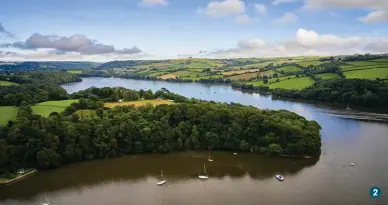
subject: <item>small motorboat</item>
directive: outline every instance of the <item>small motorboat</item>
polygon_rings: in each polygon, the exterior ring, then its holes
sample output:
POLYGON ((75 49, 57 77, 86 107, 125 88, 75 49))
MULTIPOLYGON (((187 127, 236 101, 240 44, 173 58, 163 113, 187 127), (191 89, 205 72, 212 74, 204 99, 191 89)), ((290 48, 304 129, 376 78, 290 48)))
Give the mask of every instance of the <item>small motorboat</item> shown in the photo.
POLYGON ((276 175, 276 178, 280 181, 284 181, 284 177, 280 175, 276 175))
POLYGON ((166 183, 166 180, 164 180, 157 182, 157 184, 158 186, 162 185, 166 183))
POLYGON ((237 153, 234 153, 234 155, 237 155, 237 153))
POLYGON ((209 157, 208 160, 209 162, 213 162, 213 158, 212 160, 209 153, 209 157))
POLYGON ((353 162, 350 163, 351 166, 355 166, 355 163, 353 162))
POLYGON ((166 183, 166 180, 164 180, 163 173, 161 169, 161 180, 157 182, 157 186, 160 186, 166 183))
POLYGON ((208 178, 208 176, 205 165, 204 163, 204 175, 199 175, 198 178, 202 180, 207 180, 208 178))

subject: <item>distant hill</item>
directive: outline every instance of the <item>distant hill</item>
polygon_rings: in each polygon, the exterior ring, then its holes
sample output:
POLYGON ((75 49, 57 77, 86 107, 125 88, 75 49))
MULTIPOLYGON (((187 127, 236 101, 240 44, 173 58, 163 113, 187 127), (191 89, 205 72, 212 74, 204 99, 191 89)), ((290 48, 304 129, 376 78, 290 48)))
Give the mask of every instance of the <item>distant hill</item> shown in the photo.
POLYGON ((97 69, 105 69, 122 68, 126 68, 141 65, 150 65, 156 63, 168 62, 170 60, 129 60, 127 61, 112 61, 104 63, 98 66, 97 69))
POLYGON ((51 70, 72 69, 87 69, 99 67, 100 63, 92 62, 87 62, 65 61, 50 61, 40 62, 26 61, 24 62, 0 62, 0 70, 8 70, 6 71, 14 70, 12 71, 19 70, 38 70, 36 69, 45 70, 51 70))

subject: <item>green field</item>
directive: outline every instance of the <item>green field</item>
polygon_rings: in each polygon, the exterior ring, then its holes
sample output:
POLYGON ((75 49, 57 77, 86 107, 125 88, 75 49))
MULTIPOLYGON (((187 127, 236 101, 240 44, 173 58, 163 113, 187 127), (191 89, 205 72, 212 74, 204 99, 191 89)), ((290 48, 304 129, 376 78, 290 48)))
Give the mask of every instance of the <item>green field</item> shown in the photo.
MULTIPOLYGON (((268 79, 268 82, 275 83, 276 83, 277 80, 281 81, 288 80, 292 79, 296 77, 295 75, 291 75, 289 76, 283 76, 281 77, 268 79)), ((250 84, 254 86, 260 86, 264 85, 268 86, 271 84, 264 84, 263 80, 257 80, 259 81, 247 82, 247 84, 250 84)))
POLYGON ((357 70, 344 72, 344 74, 346 78, 356 78, 365 79, 376 80, 376 78, 382 78, 380 79, 388 78, 388 68, 372 68, 374 69, 362 70, 357 70))
POLYGON ((53 101, 48 101, 36 104, 37 105, 32 106, 32 108, 33 114, 40 115, 44 117, 48 117, 52 112, 56 112, 60 113, 64 111, 66 107, 70 106, 73 102, 78 102, 77 98, 76 100, 71 100, 53 101))
POLYGON ((368 62, 376 62, 381 63, 388 64, 388 58, 382 58, 380 59, 371 60, 368 62))
POLYGON ((295 72, 302 71, 302 69, 296 66, 291 65, 289 66, 285 66, 277 69, 277 70, 285 72, 295 72))
POLYGON ((315 75, 315 76, 320 78, 324 80, 333 79, 338 79, 339 77, 337 74, 333 73, 321 73, 323 74, 319 74, 315 75))
POLYGON ((82 70, 68 70, 67 72, 74 74, 82 74, 82 70))
POLYGON ((186 78, 186 76, 191 77, 197 77, 195 76, 199 73, 198 72, 188 71, 176 71, 178 72, 170 73, 176 76, 180 76, 181 77, 185 76, 186 78))
POLYGON ((0 86, 7 86, 14 85, 18 85, 18 83, 11 82, 7 81, 0 81, 0 86))
POLYGON ((374 66, 381 65, 381 63, 370 61, 357 61, 355 62, 347 62, 347 64, 348 64, 356 66, 374 66))
POLYGON ((276 83, 268 84, 268 86, 272 89, 276 88, 291 89, 297 89, 299 90, 305 88, 314 84, 314 80, 310 77, 299 77, 301 78, 296 78, 288 80, 284 80, 276 83))
POLYGON ((318 60, 314 60, 312 61, 297 61, 296 63, 300 65, 300 66, 307 67, 311 65, 316 66, 324 63, 326 63, 318 60))
POLYGON ((11 120, 15 121, 17 116, 18 110, 18 108, 13 106, 0 106, 0 114, 1 112, 0 119, 0 126, 4 126, 7 125, 8 121, 11 120))

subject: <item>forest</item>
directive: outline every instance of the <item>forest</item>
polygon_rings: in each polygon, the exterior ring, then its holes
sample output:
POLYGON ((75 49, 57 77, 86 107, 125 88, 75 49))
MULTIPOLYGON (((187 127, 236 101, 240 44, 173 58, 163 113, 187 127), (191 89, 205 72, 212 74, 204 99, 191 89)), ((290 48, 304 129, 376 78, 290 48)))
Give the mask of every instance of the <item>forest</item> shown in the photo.
POLYGON ((26 101, 20 103, 19 113, 15 121, 11 121, 0 132, 0 173, 4 176, 20 168, 32 167, 39 168, 54 168, 66 163, 140 153, 166 153, 175 151, 196 150, 225 150, 258 153, 272 155, 293 155, 298 156, 307 155, 319 158, 321 151, 320 125, 314 121, 309 121, 294 113, 283 110, 278 111, 266 110, 261 110, 251 106, 245 106, 233 103, 229 104, 202 101, 194 99, 188 99, 182 96, 171 93, 165 89, 156 92, 140 90, 136 91, 123 88, 92 88, 69 95, 67 97, 80 100, 72 104, 61 113, 53 112, 47 118, 32 114, 31 104, 26 101), (112 109, 104 108, 104 102, 113 102, 119 99, 132 101, 140 98, 151 99, 172 99, 177 103, 170 105, 160 105, 154 106, 150 104, 141 107, 129 106, 118 106, 112 109), (87 118, 80 115, 85 109, 96 114, 87 118))
POLYGON ((351 105, 355 105, 369 107, 386 107, 388 104, 388 84, 380 81, 365 80, 359 79, 339 79, 335 80, 323 81, 316 82, 313 86, 300 90, 291 90, 279 89, 279 88, 271 90, 272 95, 275 97, 279 97, 296 98, 309 100, 313 100, 332 103, 341 103, 351 105))
POLYGON ((0 75, 0 80, 7 80, 11 82, 17 83, 21 85, 4 86, 0 86, 0 106, 20 106, 23 101, 27 102, 29 104, 33 104, 50 100, 62 100, 69 99, 68 92, 58 85, 60 84, 83 81, 80 77, 79 77, 66 72, 40 71, 21 71, 11 74, 7 72, 5 75, 0 75))

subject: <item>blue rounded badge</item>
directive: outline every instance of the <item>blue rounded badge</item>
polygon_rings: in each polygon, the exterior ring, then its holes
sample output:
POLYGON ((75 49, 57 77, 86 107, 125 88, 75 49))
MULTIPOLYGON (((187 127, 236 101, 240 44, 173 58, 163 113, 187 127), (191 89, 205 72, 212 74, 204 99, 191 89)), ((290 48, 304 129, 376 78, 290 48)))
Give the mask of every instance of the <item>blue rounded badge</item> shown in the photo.
POLYGON ((373 198, 379 198, 381 194, 381 189, 379 187, 375 186, 373 187, 369 190, 370 197, 371 196, 373 198))

